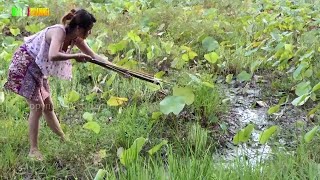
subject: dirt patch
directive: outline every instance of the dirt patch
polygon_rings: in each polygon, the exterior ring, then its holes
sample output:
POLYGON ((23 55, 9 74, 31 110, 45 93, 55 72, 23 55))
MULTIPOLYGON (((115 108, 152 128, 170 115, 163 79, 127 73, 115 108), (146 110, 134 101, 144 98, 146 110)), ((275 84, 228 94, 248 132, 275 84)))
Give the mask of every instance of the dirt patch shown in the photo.
POLYGON ((259 144, 259 137, 261 132, 273 125, 277 125, 281 128, 278 134, 272 141, 272 143, 276 142, 284 146, 292 145, 292 132, 297 132, 296 124, 297 120, 307 122, 306 116, 307 112, 302 109, 292 106, 290 100, 280 108, 280 111, 274 114, 270 115, 267 114, 268 109, 275 104, 275 99, 281 99, 277 97, 277 92, 274 92, 273 96, 265 96, 266 93, 271 94, 270 89, 266 89, 266 87, 270 87, 268 81, 258 84, 255 77, 253 81, 252 81, 247 83, 239 83, 235 81, 228 85, 223 85, 222 89, 227 99, 230 103, 229 111, 223 118, 228 127, 228 138, 224 148, 220 155, 222 154, 225 160, 231 160, 237 157, 243 158, 253 164, 257 163, 268 158, 272 153, 271 145, 268 144, 264 145, 259 144), (232 143, 233 137, 239 130, 245 127, 252 122, 255 126, 255 127, 249 142, 241 145, 236 146, 232 143))

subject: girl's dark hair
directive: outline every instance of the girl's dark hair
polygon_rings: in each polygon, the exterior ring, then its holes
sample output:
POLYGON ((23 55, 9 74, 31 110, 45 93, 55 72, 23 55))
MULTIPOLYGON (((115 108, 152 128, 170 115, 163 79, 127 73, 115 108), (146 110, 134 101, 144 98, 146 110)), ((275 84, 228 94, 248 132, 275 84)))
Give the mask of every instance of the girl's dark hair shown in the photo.
POLYGON ((66 27, 66 32, 68 33, 70 32, 78 26, 87 30, 93 25, 96 21, 95 17, 90 13, 84 9, 79 9, 77 10, 73 9, 61 19, 62 25, 63 23, 66 27))

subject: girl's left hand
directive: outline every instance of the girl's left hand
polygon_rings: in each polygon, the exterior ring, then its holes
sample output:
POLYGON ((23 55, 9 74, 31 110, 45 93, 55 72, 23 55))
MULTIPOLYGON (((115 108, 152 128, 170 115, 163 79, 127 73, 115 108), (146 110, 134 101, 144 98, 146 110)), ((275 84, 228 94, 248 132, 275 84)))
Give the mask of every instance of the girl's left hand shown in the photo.
POLYGON ((82 53, 78 53, 76 57, 75 58, 76 61, 79 62, 86 62, 92 59, 92 57, 88 55, 82 53))

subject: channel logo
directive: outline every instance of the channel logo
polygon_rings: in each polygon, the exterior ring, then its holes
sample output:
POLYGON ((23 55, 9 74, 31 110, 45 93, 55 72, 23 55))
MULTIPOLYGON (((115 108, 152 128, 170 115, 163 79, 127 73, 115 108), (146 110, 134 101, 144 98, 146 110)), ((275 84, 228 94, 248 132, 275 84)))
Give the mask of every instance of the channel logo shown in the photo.
POLYGON ((15 17, 22 16, 48 16, 50 15, 50 11, 49 8, 38 8, 24 7, 24 8, 13 6, 11 9, 11 16, 15 17))

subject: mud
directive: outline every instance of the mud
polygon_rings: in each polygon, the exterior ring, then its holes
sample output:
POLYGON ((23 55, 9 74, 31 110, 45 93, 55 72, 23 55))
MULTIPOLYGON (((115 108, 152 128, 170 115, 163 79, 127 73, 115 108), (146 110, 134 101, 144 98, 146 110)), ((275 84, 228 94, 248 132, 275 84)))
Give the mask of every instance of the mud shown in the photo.
POLYGON ((263 88, 259 87, 256 83, 244 83, 239 85, 233 84, 224 86, 223 91, 230 105, 230 112, 224 117, 224 121, 228 124, 228 131, 230 132, 226 146, 218 155, 221 158, 226 161, 231 161, 237 159, 253 165, 264 162, 267 159, 272 156, 273 152, 271 145, 275 143, 280 147, 293 144, 292 140, 287 139, 279 134, 288 134, 288 132, 295 130, 295 123, 297 120, 306 121, 306 113, 290 104, 290 100, 278 113, 271 115, 266 114, 269 108, 274 105, 274 97, 272 97, 262 100, 264 93, 263 88), (233 136, 241 129, 251 123, 255 125, 254 130, 248 143, 243 143, 239 145, 234 145, 232 142, 233 136), (272 139, 272 143, 267 143, 264 145, 259 144, 259 137, 262 131, 263 131, 273 125, 279 125, 279 131, 276 138, 272 139), (257 101, 263 102, 261 107, 257 102, 257 101))

